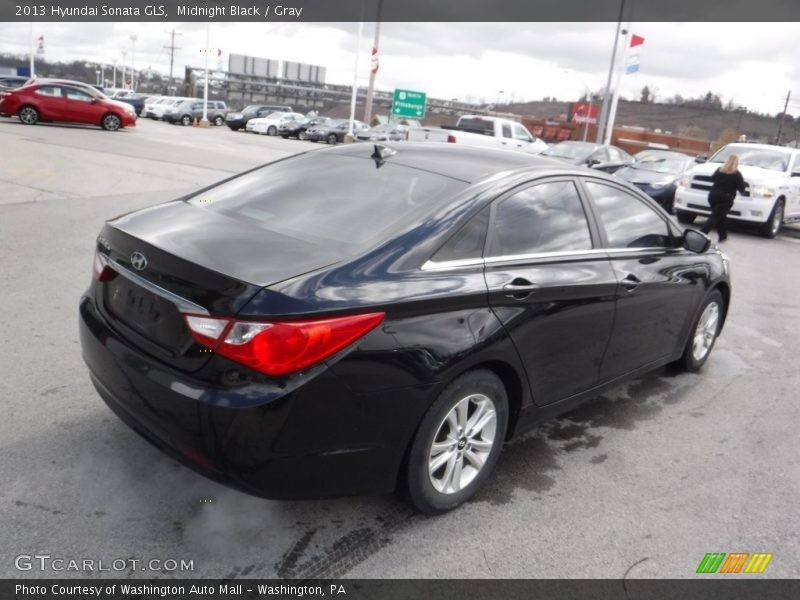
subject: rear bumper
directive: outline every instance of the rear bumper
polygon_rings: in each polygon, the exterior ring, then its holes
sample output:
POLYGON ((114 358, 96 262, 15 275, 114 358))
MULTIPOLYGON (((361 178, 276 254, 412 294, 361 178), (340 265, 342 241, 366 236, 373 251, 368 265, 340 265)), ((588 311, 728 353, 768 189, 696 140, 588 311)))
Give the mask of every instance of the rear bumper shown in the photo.
MULTIPOLYGON (((775 202, 776 198, 764 198, 756 196, 741 197, 737 196, 728 214, 729 219, 762 224, 767 222, 775 202)), ((708 201, 708 192, 682 187, 676 189, 674 207, 676 211, 705 215, 711 215, 711 210, 708 201)))
POLYGON ((258 496, 280 499, 325 497, 392 492, 404 455, 430 393, 425 386, 387 390, 373 396, 353 393, 331 367, 290 391, 268 383, 252 383, 239 387, 210 383, 173 369, 133 347, 109 325, 86 296, 80 302, 80 334, 83 356, 99 395, 121 420, 167 454, 211 479, 258 496))

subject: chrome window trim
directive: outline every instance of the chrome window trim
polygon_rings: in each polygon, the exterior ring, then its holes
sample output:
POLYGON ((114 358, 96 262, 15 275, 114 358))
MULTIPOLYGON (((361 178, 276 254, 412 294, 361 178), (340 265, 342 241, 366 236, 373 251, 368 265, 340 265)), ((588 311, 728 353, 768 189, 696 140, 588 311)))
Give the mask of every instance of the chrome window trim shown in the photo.
POLYGON ((426 261, 421 267, 421 271, 442 270, 479 266, 484 264, 484 259, 480 258, 472 258, 470 259, 460 259, 436 262, 437 261, 430 260, 426 261))
POLYGON ((597 248, 597 249, 576 250, 570 251, 546 252, 533 253, 514 255, 507 255, 488 257, 484 259, 486 264, 493 264, 503 262, 515 262, 525 260, 543 260, 563 258, 571 258, 583 256, 601 256, 607 253, 606 249, 597 248))
POLYGON ((609 256, 613 254, 630 254, 643 253, 662 252, 679 249, 674 247, 664 246, 658 247, 647 247, 625 248, 611 248, 605 249, 609 256))
POLYGON ((103 264, 112 268, 115 272, 136 284, 161 297, 175 304, 181 313, 189 313, 209 316, 211 314, 203 307, 181 297, 157 285, 130 271, 109 257, 103 254, 99 254, 100 259, 103 264))
POLYGON ((462 259, 438 262, 430 260, 426 261, 421 267, 421 271, 443 270, 478 266, 482 265, 489 266, 500 263, 526 261, 535 261, 577 258, 582 256, 591 257, 604 257, 612 258, 616 255, 624 255, 659 252, 663 253, 680 251, 682 248, 665 247, 609 248, 599 248, 584 250, 536 253, 467 259, 462 259))

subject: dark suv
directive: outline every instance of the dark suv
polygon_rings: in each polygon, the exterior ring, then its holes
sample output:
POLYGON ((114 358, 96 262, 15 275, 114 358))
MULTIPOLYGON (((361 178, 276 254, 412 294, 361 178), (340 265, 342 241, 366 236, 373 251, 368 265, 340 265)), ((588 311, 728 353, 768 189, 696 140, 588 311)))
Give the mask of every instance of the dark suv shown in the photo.
POLYGON ((240 112, 232 112, 227 115, 225 123, 233 132, 245 128, 247 123, 251 119, 256 118, 265 117, 275 112, 293 112, 293 107, 276 105, 249 105, 240 112))
MULTIPOLYGON (((164 115, 164 120, 173 123, 180 123, 185 126, 191 125, 195 119, 200 120, 203 115, 203 104, 202 100, 186 100, 168 108, 164 115)), ((208 101, 207 106, 207 117, 210 123, 217 125, 223 125, 228 111, 227 107, 224 101, 208 101)))

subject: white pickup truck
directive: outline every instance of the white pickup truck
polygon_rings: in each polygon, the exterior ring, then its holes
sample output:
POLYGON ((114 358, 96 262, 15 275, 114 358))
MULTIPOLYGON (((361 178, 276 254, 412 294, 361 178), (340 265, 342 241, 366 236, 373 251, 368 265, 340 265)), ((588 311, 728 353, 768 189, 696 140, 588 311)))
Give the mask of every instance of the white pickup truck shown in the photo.
POLYGON ((733 143, 723 147, 707 161, 695 166, 678 181, 674 206, 678 220, 684 223, 692 223, 697 215, 710 216, 708 196, 711 185, 711 176, 732 153, 740 156, 739 169, 745 181, 745 192, 737 196, 727 218, 760 224, 762 235, 771 238, 776 236, 782 224, 800 221, 800 150, 764 144, 744 143, 733 143))
POLYGON ((548 148, 548 144, 530 133, 521 123, 504 118, 476 115, 466 115, 460 117, 455 126, 444 126, 440 128, 412 127, 408 130, 408 141, 430 141, 452 143, 477 146, 490 146, 538 154, 548 148))

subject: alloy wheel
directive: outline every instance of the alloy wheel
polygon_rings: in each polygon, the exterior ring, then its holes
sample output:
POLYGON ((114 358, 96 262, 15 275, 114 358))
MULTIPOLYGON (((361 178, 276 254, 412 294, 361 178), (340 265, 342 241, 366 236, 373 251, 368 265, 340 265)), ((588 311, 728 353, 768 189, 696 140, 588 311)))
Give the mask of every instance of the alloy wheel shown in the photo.
POLYGON ((19 118, 22 123, 26 124, 31 125, 35 124, 38 120, 38 113, 35 108, 29 107, 25 107, 19 111, 19 118))
POLYGON ((447 414, 439 426, 428 454, 428 475, 433 488, 443 494, 454 494, 468 486, 482 470, 494 446, 497 429, 497 417, 495 405, 489 397, 483 394, 472 394, 458 401, 447 414))
POLYGON ((718 329, 720 313, 720 308, 717 302, 711 301, 705 308, 698 321, 694 334, 692 349, 692 356, 697 361, 702 360, 709 352, 714 342, 718 329))
POLYGON ((103 123, 103 128, 109 131, 117 131, 120 127, 120 119, 116 115, 111 114, 104 116, 103 123))

